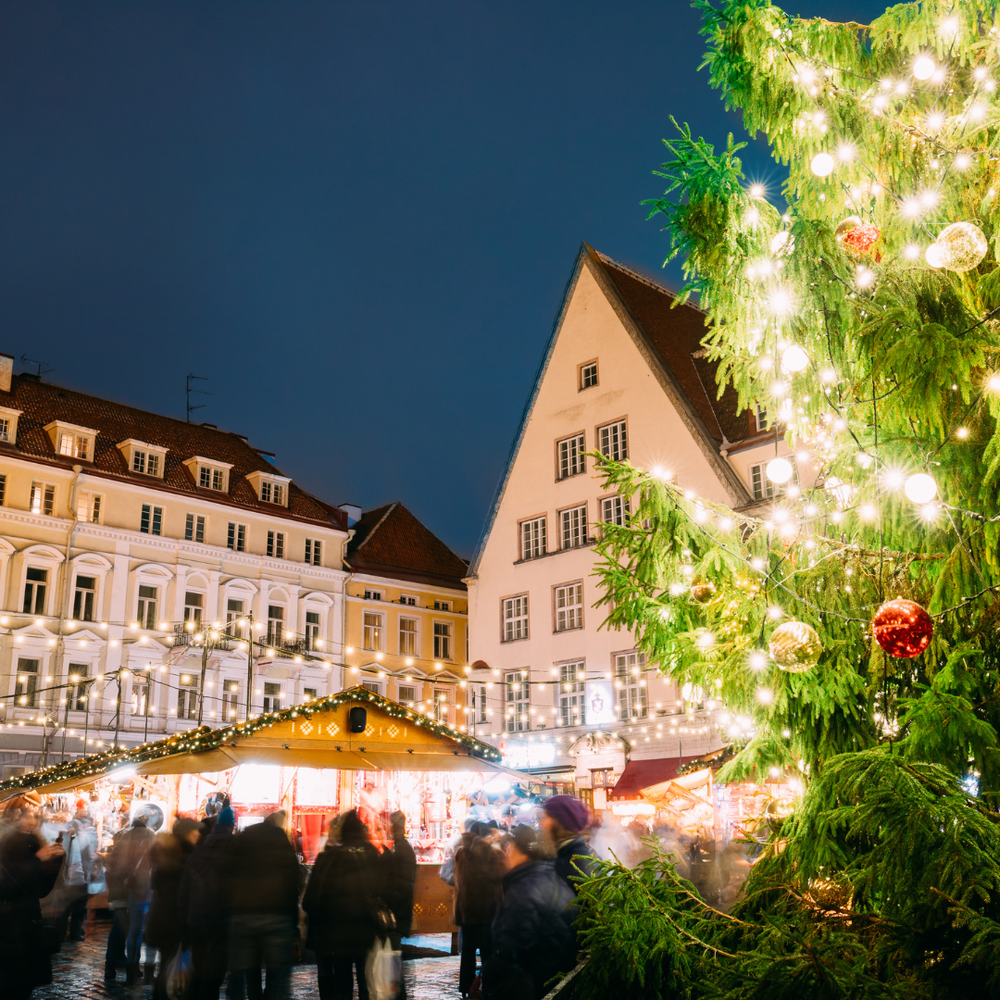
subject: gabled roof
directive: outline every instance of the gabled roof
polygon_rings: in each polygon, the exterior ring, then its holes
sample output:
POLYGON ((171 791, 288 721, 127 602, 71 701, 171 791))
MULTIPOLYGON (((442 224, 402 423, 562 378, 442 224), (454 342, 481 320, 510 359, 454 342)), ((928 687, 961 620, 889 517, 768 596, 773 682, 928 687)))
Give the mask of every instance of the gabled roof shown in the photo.
POLYGON ((348 546, 347 563, 355 571, 382 576, 400 577, 418 582, 437 584, 453 589, 466 590, 466 585, 462 581, 468 570, 467 563, 453 552, 400 503, 396 502, 365 512, 354 526, 355 534, 348 546))
POLYGON ((347 529, 346 513, 326 507, 292 483, 288 485, 288 509, 261 501, 245 476, 256 471, 281 475, 274 465, 240 435, 202 424, 192 424, 74 391, 23 374, 13 377, 10 392, 0 391, 0 406, 21 410, 15 444, 0 443, 0 455, 10 453, 68 468, 80 463, 89 472, 139 484, 144 487, 197 495, 205 499, 347 529), (93 462, 57 454, 45 427, 56 420, 97 430, 93 462), (163 480, 132 472, 117 443, 131 439, 166 448, 163 480), (231 465, 228 494, 198 487, 184 462, 196 456, 231 465))
POLYGON ((698 356, 706 329, 705 314, 690 304, 675 305, 676 295, 659 284, 614 261, 583 242, 569 280, 508 457, 469 572, 475 574, 491 530, 582 268, 588 267, 693 436, 729 494, 734 507, 752 502, 745 486, 720 452, 721 447, 742 440, 749 432, 749 420, 737 412, 736 393, 729 387, 718 400, 714 374, 718 366, 698 356))

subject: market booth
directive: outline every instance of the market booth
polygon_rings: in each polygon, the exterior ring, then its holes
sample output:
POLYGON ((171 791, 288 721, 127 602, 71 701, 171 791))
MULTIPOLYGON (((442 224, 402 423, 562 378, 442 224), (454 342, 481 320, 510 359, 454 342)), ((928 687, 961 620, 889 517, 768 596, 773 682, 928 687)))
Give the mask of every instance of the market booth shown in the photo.
POLYGON ((451 888, 437 876, 448 844, 461 830, 469 809, 478 817, 490 802, 509 797, 513 781, 531 780, 502 766, 500 751, 470 736, 360 687, 223 729, 199 728, 127 750, 115 750, 22 775, 0 784, 0 798, 39 792, 65 812, 80 793, 90 796, 100 828, 116 826, 142 808, 150 814, 154 830, 178 814, 198 816, 212 797, 229 797, 244 828, 280 807, 290 816, 290 831, 306 861, 311 863, 325 843, 330 821, 339 813, 358 807, 378 843, 387 836, 389 815, 400 808, 408 817, 407 835, 418 854, 418 877, 414 910, 414 932, 455 931, 451 923, 451 888))

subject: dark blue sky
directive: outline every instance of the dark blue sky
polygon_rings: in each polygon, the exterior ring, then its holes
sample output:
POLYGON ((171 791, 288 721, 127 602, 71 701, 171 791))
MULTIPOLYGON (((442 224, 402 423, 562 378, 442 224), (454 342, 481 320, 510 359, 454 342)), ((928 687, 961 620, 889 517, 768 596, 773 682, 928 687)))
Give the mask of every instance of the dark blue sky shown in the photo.
MULTIPOLYGON (((704 46, 687 2, 363 0, 356 2, 6 2, 0 10, 0 350, 46 360, 54 382, 183 418, 186 373, 209 376, 207 406, 194 417, 249 436, 301 484, 330 500, 371 506, 400 499, 461 554, 471 556, 580 240, 651 274, 665 255, 665 241, 638 203, 660 191, 650 172, 660 161, 671 114, 717 144, 741 125, 696 71, 704 46)), ((797 13, 867 20, 882 9, 870 0, 802 0, 797 13)), ((753 175, 777 182, 777 172, 759 146, 744 157, 753 175)))

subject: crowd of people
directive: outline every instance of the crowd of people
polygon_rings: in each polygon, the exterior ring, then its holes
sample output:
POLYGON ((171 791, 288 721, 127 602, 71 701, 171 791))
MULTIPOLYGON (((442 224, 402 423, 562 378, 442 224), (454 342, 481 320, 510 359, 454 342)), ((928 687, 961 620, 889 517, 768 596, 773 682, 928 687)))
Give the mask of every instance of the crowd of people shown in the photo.
MULTIPOLYGON (((0 836, 0 949, 6 997, 27 1000, 33 988, 51 981, 51 953, 64 939, 83 940, 89 886, 99 874, 106 882, 111 921, 104 964, 104 980, 114 983, 124 968, 126 984, 151 983, 155 1000, 182 994, 196 1000, 218 1000, 225 981, 227 1000, 289 999, 292 966, 307 949, 315 956, 320 1000, 352 1000, 356 982, 359 1000, 369 1000, 370 957, 375 947, 398 956, 403 938, 410 934, 417 869, 415 853, 405 837, 406 818, 400 811, 391 815, 389 843, 381 851, 372 843, 372 833, 355 809, 344 813, 331 825, 328 840, 311 869, 302 863, 286 831, 286 814, 279 810, 237 833, 235 812, 228 804, 202 821, 178 817, 169 831, 152 832, 140 810, 102 851, 84 799, 58 843, 45 844, 30 809, 13 818, 0 836), (54 927, 42 919, 41 898, 57 898, 54 927), (142 965, 143 945, 160 960, 142 965)), ((490 1000, 541 998, 559 973, 568 972, 576 962, 576 881, 589 873, 592 855, 585 833, 590 817, 581 800, 562 794, 545 801, 539 831, 523 823, 506 832, 494 824, 470 823, 441 874, 454 885, 454 920, 461 930, 460 994, 490 1000)), ((405 986, 399 965, 392 983, 396 1000, 405 1000, 405 986)))

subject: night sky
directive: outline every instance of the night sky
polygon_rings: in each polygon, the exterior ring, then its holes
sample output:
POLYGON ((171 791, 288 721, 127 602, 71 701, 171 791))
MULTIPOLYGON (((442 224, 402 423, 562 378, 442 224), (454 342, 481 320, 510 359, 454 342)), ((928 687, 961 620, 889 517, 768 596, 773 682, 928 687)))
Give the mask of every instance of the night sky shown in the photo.
MULTIPOLYGON (((399 499, 460 554, 471 557, 581 240, 645 273, 656 274, 666 252, 665 238, 638 203, 661 192, 655 169, 674 116, 717 145, 744 130, 696 68, 704 50, 696 14, 685 2, 468 2, 272 2, 8 2, 0 7, 0 351, 42 360, 57 383, 183 419, 185 375, 206 375, 207 405, 192 417, 247 435, 255 446, 275 453, 282 471, 325 499, 370 507, 399 499)), ((807 0, 797 13, 866 21, 883 9, 870 0, 807 0)), ((744 152, 748 173, 776 189, 781 176, 761 144, 744 152)), ((660 275, 676 287, 678 268, 660 275)))

